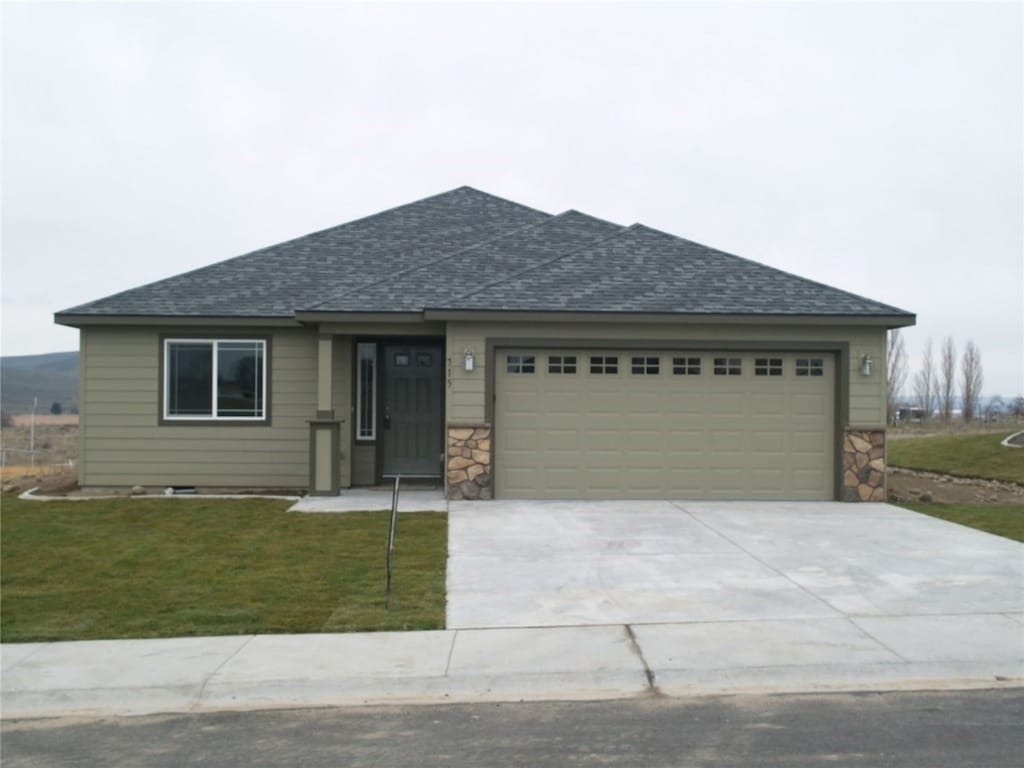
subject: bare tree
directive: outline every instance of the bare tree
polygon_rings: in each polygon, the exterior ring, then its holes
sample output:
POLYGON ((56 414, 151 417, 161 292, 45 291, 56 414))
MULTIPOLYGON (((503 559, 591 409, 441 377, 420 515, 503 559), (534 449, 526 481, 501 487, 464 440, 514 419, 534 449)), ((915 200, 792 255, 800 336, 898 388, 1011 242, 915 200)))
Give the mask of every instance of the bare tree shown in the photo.
POLYGON ((973 341, 969 340, 966 346, 961 359, 961 384, 962 412, 964 421, 969 422, 973 420, 978 411, 983 379, 983 374, 980 351, 973 341))
POLYGON ((933 356, 933 346, 932 339, 928 338, 925 346, 922 361, 921 368, 915 375, 913 383, 914 392, 919 405, 923 412, 922 420, 927 421, 931 416, 935 407, 937 382, 933 356))
POLYGON ((895 417, 897 405, 897 399, 902 391, 907 375, 907 361, 905 345, 899 329, 894 329, 889 332, 886 361, 887 389, 887 419, 889 423, 893 423, 895 417))
POLYGON ((938 399, 942 420, 947 424, 951 420, 955 395, 956 349, 952 337, 947 337, 942 343, 938 383, 938 399))
POLYGON ((999 421, 1004 414, 1008 412, 1007 405, 1001 396, 997 394, 989 399, 984 411, 985 420, 989 422, 999 421))
POLYGON ((1010 412, 1018 422, 1024 421, 1024 396, 1017 396, 1012 402, 1010 406, 1010 412))

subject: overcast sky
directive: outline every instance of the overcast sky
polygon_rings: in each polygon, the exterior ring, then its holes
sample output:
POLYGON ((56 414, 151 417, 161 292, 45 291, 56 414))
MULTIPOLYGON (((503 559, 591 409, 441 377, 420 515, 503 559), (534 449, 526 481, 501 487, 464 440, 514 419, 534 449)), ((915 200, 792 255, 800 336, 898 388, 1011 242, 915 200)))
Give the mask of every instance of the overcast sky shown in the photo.
POLYGON ((54 311, 465 184, 554 213, 573 208, 627 225, 636 221, 916 312, 919 326, 904 333, 914 367, 927 338, 973 339, 982 350, 986 395, 1024 393, 1024 160, 1021 3, 344 4, 244 3, 3 4, 3 13, 2 355, 31 354, 77 348, 77 331, 53 325, 54 311))

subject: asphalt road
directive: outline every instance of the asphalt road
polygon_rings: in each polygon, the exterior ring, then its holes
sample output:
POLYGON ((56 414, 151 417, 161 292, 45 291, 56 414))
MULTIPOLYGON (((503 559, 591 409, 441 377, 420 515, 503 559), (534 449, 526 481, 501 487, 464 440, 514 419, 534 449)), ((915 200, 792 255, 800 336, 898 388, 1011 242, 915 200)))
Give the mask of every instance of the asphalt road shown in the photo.
POLYGON ((181 715, 115 719, 93 722, 53 721, 6 721, 2 727, 2 759, 4 768, 77 766, 229 767, 412 766, 574 766, 578 765, 759 767, 846 766, 948 768, 1020 768, 1024 763, 1024 690, 962 692, 713 697, 582 703, 538 703, 359 708, 181 715))

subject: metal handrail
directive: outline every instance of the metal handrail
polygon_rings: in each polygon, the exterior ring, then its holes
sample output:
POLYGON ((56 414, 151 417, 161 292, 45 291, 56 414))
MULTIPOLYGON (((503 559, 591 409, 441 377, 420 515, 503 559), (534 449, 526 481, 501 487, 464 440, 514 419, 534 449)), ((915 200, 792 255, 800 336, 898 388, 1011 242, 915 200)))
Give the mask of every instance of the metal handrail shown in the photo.
POLYGON ((398 504, 400 483, 400 475, 395 475, 394 482, 387 552, 386 567, 386 596, 385 605, 388 610, 390 608, 391 586, 393 569, 394 551, 394 546, 397 523, 398 504))

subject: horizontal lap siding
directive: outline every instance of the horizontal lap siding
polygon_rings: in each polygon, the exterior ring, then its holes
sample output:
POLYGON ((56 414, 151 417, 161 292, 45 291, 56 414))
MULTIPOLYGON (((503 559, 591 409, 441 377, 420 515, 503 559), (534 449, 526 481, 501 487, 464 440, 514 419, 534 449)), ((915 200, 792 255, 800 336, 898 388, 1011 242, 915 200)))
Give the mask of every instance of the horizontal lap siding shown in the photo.
POLYGON ((161 332, 156 329, 92 328, 81 331, 82 422, 80 436, 81 482, 89 486, 158 486, 181 485, 240 487, 306 487, 308 483, 309 433, 307 422, 316 412, 316 336, 303 330, 267 330, 207 329, 198 330, 210 338, 244 335, 271 336, 270 365, 271 425, 159 425, 161 332))

